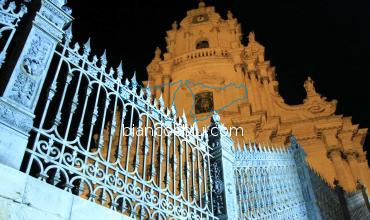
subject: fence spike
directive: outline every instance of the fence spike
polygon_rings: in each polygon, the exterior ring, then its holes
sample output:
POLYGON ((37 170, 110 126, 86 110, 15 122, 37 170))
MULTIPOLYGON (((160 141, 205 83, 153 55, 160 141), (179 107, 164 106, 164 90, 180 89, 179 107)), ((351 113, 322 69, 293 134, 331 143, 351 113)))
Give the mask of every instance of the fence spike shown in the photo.
POLYGON ((263 152, 267 152, 266 148, 264 142, 262 148, 263 152))
POLYGON ((247 149, 246 144, 244 138, 243 140, 243 151, 246 151, 247 149))
POLYGON ((158 107, 158 102, 156 98, 154 98, 153 102, 153 106, 157 109, 158 108, 157 105, 158 107))
POLYGON ((114 74, 114 70, 112 66, 109 71, 109 74, 112 78, 114 74))
POLYGON ((166 106, 166 110, 165 114, 168 116, 170 116, 170 112, 171 113, 169 108, 167 107, 166 106))
POLYGON ((137 82, 136 75, 136 71, 134 71, 134 73, 131 79, 131 83, 132 87, 133 90, 137 88, 138 83, 137 82))
POLYGON ((176 117, 177 111, 176 112, 176 107, 174 103, 172 103, 171 108, 171 113, 173 117, 176 117))
POLYGON ((270 152, 271 152, 271 149, 269 145, 267 147, 267 151, 270 152))
POLYGON ((144 96, 144 89, 140 87, 139 97, 143 98, 144 96))
POLYGON ((150 81, 148 79, 147 84, 145 89, 146 91, 148 101, 149 99, 150 101, 152 97, 152 93, 150 85, 150 81))
POLYGON ((74 45, 74 49, 72 49, 76 52, 78 52, 78 51, 80 48, 80 46, 78 42, 77 41, 74 45))
POLYGON ((239 152, 243 151, 242 150, 240 146, 239 139, 237 142, 237 151, 239 152))
POLYGON ((193 127, 196 135, 198 135, 199 131, 199 130, 196 120, 193 124, 193 127))
POLYGON ((128 79, 126 77, 125 82, 125 86, 128 87, 130 83, 128 79))
POLYGON ((257 152, 256 142, 255 144, 254 142, 253 147, 253 151, 256 152, 257 152))
POLYGON ((272 152, 276 153, 277 152, 276 149, 277 149, 275 145, 274 147, 272 144, 272 149, 271 147, 272 152))
POLYGON ((159 100, 160 107, 164 107, 164 102, 162 93, 161 91, 160 96, 158 102, 159 100))
POLYGON ((117 70, 117 76, 119 80, 120 82, 123 76, 123 73, 122 60, 121 60, 119 65, 116 70, 117 70))
POLYGON ((88 56, 90 54, 91 50, 91 42, 90 44, 91 38, 89 37, 87 41, 83 46, 84 51, 84 55, 88 56))
POLYGON ((96 55, 94 55, 93 58, 93 63, 96 67, 98 60, 98 59, 96 55))
POLYGON ((106 49, 105 49, 101 57, 100 58, 101 63, 103 67, 105 67, 107 63, 106 53, 106 49))
POLYGON ((182 117, 181 117, 184 124, 187 124, 187 120, 184 108, 183 110, 182 117))

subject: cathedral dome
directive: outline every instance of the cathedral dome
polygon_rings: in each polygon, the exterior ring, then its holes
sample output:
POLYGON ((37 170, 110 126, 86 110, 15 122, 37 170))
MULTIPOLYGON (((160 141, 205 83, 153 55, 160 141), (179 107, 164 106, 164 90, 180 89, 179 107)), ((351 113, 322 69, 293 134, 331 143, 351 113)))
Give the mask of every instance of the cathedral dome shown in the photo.
POLYGON ((187 14, 185 18, 181 20, 179 27, 176 21, 174 22, 171 30, 167 31, 166 44, 167 42, 167 52, 164 57, 168 59, 183 55, 190 52, 195 51, 198 49, 213 48, 224 49, 241 48, 241 26, 233 16, 231 12, 227 12, 227 18, 223 19, 220 14, 216 12, 214 6, 206 6, 204 2, 200 2, 198 8, 187 11, 187 14))

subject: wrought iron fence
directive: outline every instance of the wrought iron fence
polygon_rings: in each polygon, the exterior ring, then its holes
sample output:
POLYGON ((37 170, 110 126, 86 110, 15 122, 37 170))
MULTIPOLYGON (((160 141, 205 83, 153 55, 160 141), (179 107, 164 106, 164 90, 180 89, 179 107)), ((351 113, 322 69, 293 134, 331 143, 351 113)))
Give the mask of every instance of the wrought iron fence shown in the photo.
POLYGON ((276 149, 250 143, 238 147, 235 153, 235 172, 238 207, 240 219, 306 219, 307 217, 305 202, 302 192, 301 183, 297 172, 296 163, 294 157, 294 150, 290 149, 276 149))
POLYGON ((357 187, 356 191, 352 192, 345 193, 346 205, 348 207, 348 211, 351 219, 356 220, 363 220, 370 219, 370 204, 369 198, 367 194, 366 188, 363 186, 361 182, 357 182, 357 187))
MULTIPOLYGON (((105 52, 99 58, 91 54, 90 39, 83 45, 72 42, 71 10, 65 6, 65 0, 41 0, 41 7, 35 18, 32 28, 18 58, 4 93, 0 100, 0 126, 14 129, 12 140, 21 140, 12 151, 14 161, 9 161, 1 154, 0 161, 18 169, 24 155, 21 171, 81 197, 136 219, 343 219, 343 202, 337 191, 329 186, 319 175, 307 166, 304 152, 292 137, 289 149, 271 148, 250 143, 236 146, 224 129, 219 116, 214 114, 208 131, 200 133, 196 124, 188 124, 185 115, 179 116, 175 107, 167 108, 162 98, 153 99, 149 85, 145 88, 141 87, 134 76, 128 81, 121 64, 116 68, 109 67, 105 52)), ((10 3, 5 7, 5 1, 0 1, 0 23, 5 26, 1 27, 0 34, 9 30, 9 34, 0 53, 5 55, 19 20, 27 10, 23 7, 15 14, 15 4, 10 3)), ((350 216, 368 216, 364 201, 358 194, 346 194, 350 216)))
POLYGON ((334 187, 330 184, 323 178, 313 169, 309 166, 309 172, 315 195, 317 199, 317 204, 320 210, 320 212, 324 219, 344 219, 341 205, 339 199, 338 195, 334 187))
POLYGON ((130 80, 126 79, 123 84, 122 64, 115 71, 113 68, 107 69, 107 61, 105 53, 99 58, 90 54, 90 40, 81 47, 77 42, 71 47, 71 26, 66 33, 63 43, 58 45, 55 51, 51 67, 48 71, 52 78, 45 102, 41 102, 43 111, 39 118, 39 122, 32 130, 31 142, 26 152, 26 167, 25 172, 54 185, 129 216, 141 219, 166 219, 170 217, 198 219, 212 219, 211 194, 209 162, 210 157, 206 133, 199 134, 196 124, 188 125, 185 116, 178 117, 175 107, 165 108, 163 98, 152 100, 150 88, 141 88, 134 77, 130 80))

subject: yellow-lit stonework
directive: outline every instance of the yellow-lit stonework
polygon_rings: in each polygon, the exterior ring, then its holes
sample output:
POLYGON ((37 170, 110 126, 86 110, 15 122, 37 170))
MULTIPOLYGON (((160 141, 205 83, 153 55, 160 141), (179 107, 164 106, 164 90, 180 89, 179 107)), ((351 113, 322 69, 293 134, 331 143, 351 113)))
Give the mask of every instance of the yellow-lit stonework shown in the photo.
MULTIPOLYGON (((308 78, 303 85, 307 93, 306 99, 299 105, 287 105, 279 94, 278 89, 278 83, 275 78, 275 69, 264 57, 264 48, 255 38, 255 33, 249 33, 249 41, 246 46, 241 43, 242 34, 241 27, 236 18, 229 11, 225 20, 216 12, 214 7, 209 7, 200 2, 199 8, 188 11, 186 16, 179 24, 173 23, 171 30, 167 31, 166 41, 167 45, 166 52, 162 54, 159 48, 155 51, 155 56, 147 68, 150 86, 154 88, 153 92, 158 99, 162 91, 165 103, 169 105, 174 102, 178 110, 184 109, 189 119, 189 112, 193 110, 193 95, 183 84, 178 88, 177 82, 189 81, 217 87, 223 87, 231 83, 242 84, 248 88, 248 99, 241 100, 220 112, 223 123, 227 126, 243 127, 244 131, 244 136, 233 137, 242 141, 253 140, 271 145, 287 145, 288 136, 293 134, 304 148, 309 164, 331 183, 335 177, 348 192, 354 189, 357 180, 362 181, 366 187, 370 187, 370 177, 366 157, 363 147, 367 129, 359 129, 357 125, 353 125, 350 118, 335 114, 336 106, 336 100, 329 101, 316 92, 313 79, 308 78)), ((212 91, 214 109, 219 109, 231 100, 236 100, 244 95, 243 90, 232 87, 224 90, 212 91)), ((193 94, 202 94, 207 95, 208 90, 202 87, 193 86, 193 94)), ((196 114, 197 118, 207 115, 206 111, 211 108, 204 101, 202 110, 196 114)), ((209 120, 199 121, 199 127, 207 124, 209 120)))

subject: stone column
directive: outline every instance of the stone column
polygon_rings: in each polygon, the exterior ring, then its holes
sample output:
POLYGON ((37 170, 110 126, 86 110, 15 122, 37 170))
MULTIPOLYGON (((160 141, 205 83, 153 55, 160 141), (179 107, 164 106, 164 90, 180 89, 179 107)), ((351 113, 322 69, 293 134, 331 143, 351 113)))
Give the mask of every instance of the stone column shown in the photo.
POLYGON ((326 144, 328 158, 331 159, 333 167, 334 167, 336 175, 336 179, 338 179, 340 185, 346 190, 351 190, 355 188, 355 183, 349 169, 348 164, 344 161, 342 157, 343 149, 340 144, 337 137, 340 126, 336 124, 330 124, 322 126, 321 130, 325 144, 326 144), (332 125, 332 128, 328 127, 332 125))
POLYGON ((344 187, 346 190, 350 190, 354 189, 355 185, 353 184, 352 183, 352 176, 348 176, 346 171, 344 167, 344 164, 342 158, 342 152, 339 150, 341 149, 333 149, 329 151, 328 154, 329 159, 331 159, 333 165, 336 173, 336 177, 338 180, 340 185, 344 187))
POLYGON ((260 96, 260 94, 258 94, 258 83, 259 83, 256 77, 256 73, 257 72, 253 71, 251 73, 250 71, 251 84, 252 90, 252 94, 255 104, 256 105, 252 106, 252 111, 254 112, 258 112, 262 111, 261 101, 260 96))
POLYGON ((233 165, 234 163, 233 142, 228 134, 224 131, 225 127, 220 122, 220 116, 214 114, 212 118, 212 122, 208 130, 209 144, 212 149, 211 154, 213 157, 210 164, 212 183, 212 198, 214 213, 220 220, 229 219, 231 220, 238 219, 237 208, 237 202, 235 180, 233 165))
POLYGON ((161 95, 162 87, 162 79, 159 77, 154 77, 153 82, 153 86, 152 84, 153 90, 153 92, 154 98, 159 99, 160 93, 161 95))
POLYGON ((348 163, 354 180, 357 182, 357 180, 360 180, 361 178, 359 174, 359 170, 357 166, 357 157, 355 152, 351 151, 347 152, 345 152, 345 157, 348 163))
POLYGON ((67 3, 62 0, 41 0, 41 7, 36 15, 31 29, 19 57, 15 58, 17 61, 5 90, 0 99, 0 133, 2 137, 0 144, 0 162, 16 169, 20 167, 28 141, 29 133, 33 125, 33 121, 35 117, 34 112, 51 60, 53 56, 56 45, 62 40, 64 33, 63 28, 72 21, 71 10, 63 5, 67 3))
POLYGON ((269 81, 267 77, 263 77, 263 79, 262 80, 265 94, 268 100, 267 101, 268 112, 270 116, 274 116, 275 115, 275 111, 273 101, 270 94, 269 89, 269 81))
MULTIPOLYGON (((252 108, 252 106, 255 106, 254 93, 254 91, 252 91, 251 83, 249 79, 248 73, 245 73, 244 75, 244 79, 245 85, 247 89, 247 97, 248 95, 247 99, 249 100, 247 100, 250 105, 249 109, 250 108, 252 108)), ((248 115, 250 115, 249 112, 248 115)))
MULTIPOLYGON (((235 71, 238 73, 238 77, 240 81, 244 88, 239 88, 239 94, 240 98, 246 98, 244 99, 243 99, 239 102, 238 107, 240 111, 243 116, 249 116, 250 114, 249 108, 250 110, 250 104, 248 104, 252 101, 248 100, 249 98, 249 87, 248 89, 246 79, 242 68, 243 64, 239 63, 241 64, 234 64, 235 71)), ((239 85, 239 81, 234 82, 238 85, 239 85)))

